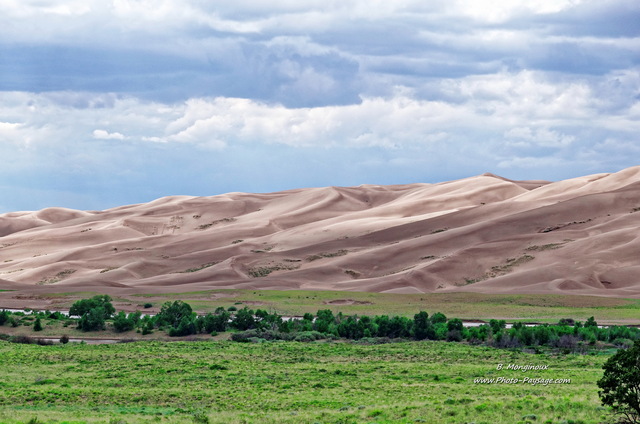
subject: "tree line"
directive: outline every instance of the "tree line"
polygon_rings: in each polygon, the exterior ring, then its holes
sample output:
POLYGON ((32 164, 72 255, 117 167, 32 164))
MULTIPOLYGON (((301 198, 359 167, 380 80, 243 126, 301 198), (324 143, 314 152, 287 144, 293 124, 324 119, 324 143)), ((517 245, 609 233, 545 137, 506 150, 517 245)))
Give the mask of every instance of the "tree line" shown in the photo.
MULTIPOLYGON (((77 301, 70 308, 69 315, 78 317, 75 321, 77 328, 83 331, 101 331, 110 326, 117 332, 137 331, 145 335, 157 331, 165 331, 170 337, 202 334, 215 334, 232 330, 231 339, 235 341, 288 340, 308 341, 334 338, 380 342, 391 339, 437 340, 483 344, 504 348, 547 346, 568 350, 603 342, 626 348, 636 340, 640 340, 640 330, 632 327, 620 326, 599 327, 594 318, 590 317, 584 323, 570 319, 562 319, 556 325, 544 324, 528 326, 518 322, 508 329, 505 320, 492 319, 487 323, 473 327, 465 327, 463 321, 457 318, 447 318, 441 311, 430 315, 423 310, 411 317, 383 315, 369 316, 346 315, 341 312, 335 313, 329 309, 318 310, 316 314, 306 313, 303 317, 288 319, 276 313, 260 309, 218 307, 214 312, 201 315, 195 313, 189 304, 180 300, 164 303, 159 313, 152 315, 138 311, 127 314, 123 311, 116 312, 108 295, 100 295, 77 301)), ((34 331, 42 330, 41 316, 50 319, 70 319, 57 312, 47 314, 39 313, 34 324, 34 331)), ((5 310, 0 315, 0 325, 15 323, 15 319, 5 310)))

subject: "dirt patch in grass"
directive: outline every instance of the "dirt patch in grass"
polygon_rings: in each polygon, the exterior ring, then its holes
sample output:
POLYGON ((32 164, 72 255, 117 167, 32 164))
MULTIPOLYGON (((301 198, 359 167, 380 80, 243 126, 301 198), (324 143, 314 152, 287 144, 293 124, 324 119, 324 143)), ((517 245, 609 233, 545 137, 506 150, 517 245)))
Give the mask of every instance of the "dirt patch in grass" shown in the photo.
POLYGON ((371 305, 374 303, 367 301, 361 301, 350 299, 334 299, 336 300, 325 301, 324 304, 331 305, 371 305))

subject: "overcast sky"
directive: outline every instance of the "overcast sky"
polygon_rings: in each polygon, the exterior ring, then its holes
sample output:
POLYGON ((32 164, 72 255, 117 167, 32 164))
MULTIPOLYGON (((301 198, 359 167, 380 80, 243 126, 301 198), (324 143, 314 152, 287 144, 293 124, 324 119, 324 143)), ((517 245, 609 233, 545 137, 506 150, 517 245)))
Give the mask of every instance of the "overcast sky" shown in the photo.
POLYGON ((636 0, 321 0, 223 1, 179 0, 1 0, 0 9, 0 211, 33 210, 55 205, 90 210, 143 202, 167 195, 212 195, 232 191, 265 192, 312 186, 437 182, 491 172, 513 179, 561 179, 599 172, 613 172, 639 163, 640 145, 640 1, 636 0))

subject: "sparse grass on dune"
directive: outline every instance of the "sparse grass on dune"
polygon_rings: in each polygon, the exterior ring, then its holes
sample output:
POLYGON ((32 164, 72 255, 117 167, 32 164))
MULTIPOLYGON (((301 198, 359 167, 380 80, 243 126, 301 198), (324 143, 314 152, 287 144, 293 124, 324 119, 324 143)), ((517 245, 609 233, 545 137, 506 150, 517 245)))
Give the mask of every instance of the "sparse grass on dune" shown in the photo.
POLYGON ((601 422, 606 412, 599 407, 596 383, 606 356, 586 355, 547 356, 442 342, 414 342, 377 345, 363 345, 347 343, 294 343, 290 342, 251 344, 224 342, 159 343, 151 342, 93 346, 72 344, 52 346, 20 345, 0 342, 0 422, 11 424, 24 423, 35 417, 42 423, 60 422, 95 423, 189 423, 200 422, 223 423, 412 423, 416 422, 443 423, 511 423, 525 421, 526 415, 536 422, 558 423, 569 419, 587 424, 601 422), (568 378, 572 383, 551 385, 511 384, 476 384, 474 378, 521 377, 568 378), (549 370, 528 372, 495 369, 501 363, 548 365, 549 370))

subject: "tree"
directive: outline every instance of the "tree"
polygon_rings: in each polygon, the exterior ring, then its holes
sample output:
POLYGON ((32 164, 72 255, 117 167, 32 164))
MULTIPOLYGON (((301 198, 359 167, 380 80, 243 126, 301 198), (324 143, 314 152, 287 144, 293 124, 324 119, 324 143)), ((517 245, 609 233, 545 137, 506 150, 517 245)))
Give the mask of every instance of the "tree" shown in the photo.
POLYGON ((127 317, 124 311, 120 311, 114 318, 113 323, 114 328, 116 332, 124 332, 129 331, 133 329, 135 325, 134 319, 127 317))
POLYGON ((458 318, 452 318, 454 319, 450 319, 447 323, 447 329, 450 331, 457 331, 455 330, 462 332, 464 326, 462 320, 458 318))
POLYGON ((326 333, 329 331, 329 327, 333 324, 335 324, 335 317, 333 313, 330 309, 325 309, 323 310, 318 310, 316 315, 317 317, 314 323, 314 329, 322 333, 326 333))
POLYGON ((105 320, 110 318, 115 313, 115 309, 111 303, 112 298, 107 295, 98 295, 88 299, 83 299, 75 302, 71 307, 69 311, 69 315, 76 316, 82 316, 89 312, 91 309, 102 308, 105 320))
POLYGON ((435 331, 431 322, 428 318, 428 312, 422 311, 414 315, 413 332, 415 340, 435 339, 435 331))
POLYGON ((33 330, 36 331, 42 331, 43 329, 43 327, 40 319, 39 317, 35 319, 33 330))
POLYGON ((160 327, 167 325, 176 328, 181 324, 183 318, 187 317, 191 318, 193 312, 190 305, 180 300, 177 300, 173 302, 165 302, 162 307, 156 318, 156 324, 160 327))
POLYGON ((490 326, 493 333, 496 334, 500 332, 502 330, 506 328, 506 322, 505 320, 501 320, 491 319, 489 323, 489 327, 490 326))
POLYGON ((604 371, 604 376, 596 383, 600 389, 599 395, 603 405, 611 406, 614 412, 620 415, 624 419, 620 422, 637 424, 640 423, 640 340, 637 340, 632 347, 624 350, 620 350, 606 361, 603 367, 604 371))
POLYGON ((254 311, 245 307, 237 312, 233 321, 233 326, 239 330, 243 331, 254 328, 255 324, 254 311))
POLYGON ((105 329, 105 315, 106 313, 103 307, 96 307, 83 314, 78 323, 78 329, 85 331, 97 331, 105 329))
POLYGON ((196 333, 196 326, 193 320, 190 316, 183 316, 178 326, 170 328, 169 333, 168 331, 169 336, 173 337, 177 337, 190 335, 196 333))
POLYGON ((446 323, 447 322, 447 318, 446 317, 443 313, 439 312, 435 312, 431 317, 431 322, 434 324, 442 323, 446 323))

